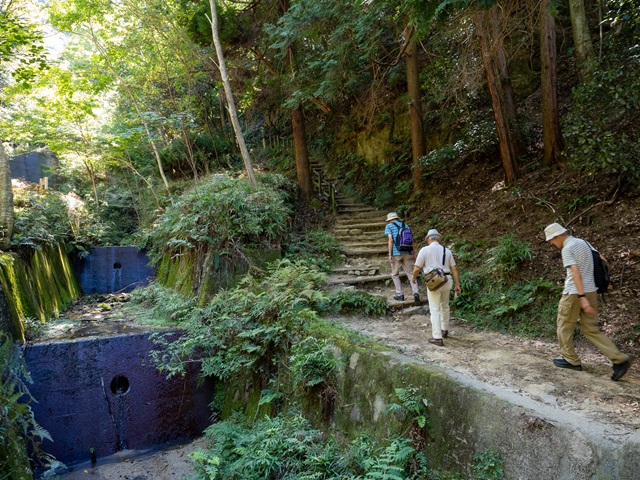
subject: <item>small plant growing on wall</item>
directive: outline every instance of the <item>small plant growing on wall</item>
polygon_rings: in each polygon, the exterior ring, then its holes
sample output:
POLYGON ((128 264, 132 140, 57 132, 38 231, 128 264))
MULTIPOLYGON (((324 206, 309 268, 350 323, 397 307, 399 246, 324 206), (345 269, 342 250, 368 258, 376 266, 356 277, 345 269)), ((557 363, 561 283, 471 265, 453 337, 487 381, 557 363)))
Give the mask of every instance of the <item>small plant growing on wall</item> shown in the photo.
POLYGON ((39 466, 48 467, 57 463, 54 458, 40 450, 41 442, 45 439, 52 440, 48 432, 37 423, 29 403, 33 401, 26 384, 31 382, 25 363, 19 348, 10 338, 0 331, 0 478, 5 479, 20 480, 33 478, 28 452, 28 446, 33 452, 31 457, 39 466))

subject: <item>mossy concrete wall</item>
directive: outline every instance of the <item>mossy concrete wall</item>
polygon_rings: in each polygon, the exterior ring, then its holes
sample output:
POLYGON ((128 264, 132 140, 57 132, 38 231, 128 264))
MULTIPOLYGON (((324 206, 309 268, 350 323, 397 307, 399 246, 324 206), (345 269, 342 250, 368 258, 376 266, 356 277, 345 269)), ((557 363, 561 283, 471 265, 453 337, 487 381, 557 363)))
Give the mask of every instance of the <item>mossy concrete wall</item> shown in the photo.
POLYGON ((3 297, 0 306, 3 310, 0 316, 0 329, 8 333, 17 339, 24 339, 24 328, 21 319, 30 318, 45 322, 69 306, 73 300, 79 296, 80 291, 68 257, 63 247, 59 245, 43 246, 40 250, 29 250, 18 253, 7 253, 0 255, 0 285, 3 297))
MULTIPOLYGON (((610 424, 600 424, 558 407, 534 401, 527 397, 477 381, 454 372, 448 372, 375 345, 364 348, 340 341, 339 351, 344 363, 338 386, 338 395, 328 425, 323 419, 324 402, 316 395, 290 399, 303 407, 309 418, 338 437, 348 441, 364 432, 382 441, 396 434, 407 434, 410 419, 387 413, 388 405, 399 402, 394 393, 395 388, 417 387, 421 397, 428 400, 429 422, 426 432, 428 460, 432 468, 465 472, 473 462, 474 456, 489 450, 499 452, 505 460, 505 475, 507 479, 620 480, 636 480, 640 469, 640 433, 610 424)), ((227 389, 223 417, 241 406, 254 417, 261 387, 255 384, 227 389)))
POLYGON ((252 250, 246 249, 244 258, 233 258, 228 254, 210 250, 199 252, 188 250, 177 256, 165 256, 157 267, 156 274, 158 282, 162 285, 173 288, 186 296, 197 296, 199 305, 204 305, 218 290, 233 287, 249 270, 253 266, 261 267, 280 258, 281 254, 280 249, 260 249, 252 250))

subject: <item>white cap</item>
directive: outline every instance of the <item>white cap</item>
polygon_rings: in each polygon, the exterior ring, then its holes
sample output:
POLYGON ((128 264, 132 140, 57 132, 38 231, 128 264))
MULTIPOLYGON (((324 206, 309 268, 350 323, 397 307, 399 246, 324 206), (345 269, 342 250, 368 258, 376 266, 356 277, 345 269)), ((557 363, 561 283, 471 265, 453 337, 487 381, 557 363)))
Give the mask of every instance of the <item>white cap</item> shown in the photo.
POLYGON ((391 221, 395 219, 399 219, 399 218, 396 212, 392 212, 387 215, 386 222, 387 222, 391 221))
POLYGON ((546 237, 546 241, 549 241, 554 238, 567 232, 565 228, 558 223, 552 223, 545 228, 544 231, 546 237))
POLYGON ((427 238, 429 238, 437 236, 441 236, 437 229, 430 229, 427 234, 427 238))

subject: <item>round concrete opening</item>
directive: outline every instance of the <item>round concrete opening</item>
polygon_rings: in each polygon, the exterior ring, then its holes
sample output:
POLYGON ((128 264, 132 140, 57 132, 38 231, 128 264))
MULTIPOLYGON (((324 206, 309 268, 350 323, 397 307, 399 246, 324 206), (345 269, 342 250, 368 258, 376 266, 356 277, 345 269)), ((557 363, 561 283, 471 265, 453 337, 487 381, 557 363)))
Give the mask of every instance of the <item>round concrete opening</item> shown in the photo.
POLYGON ((129 381, 127 377, 120 375, 118 375, 113 378, 111 382, 110 387, 111 392, 115 395, 124 395, 129 392, 130 386, 129 381))

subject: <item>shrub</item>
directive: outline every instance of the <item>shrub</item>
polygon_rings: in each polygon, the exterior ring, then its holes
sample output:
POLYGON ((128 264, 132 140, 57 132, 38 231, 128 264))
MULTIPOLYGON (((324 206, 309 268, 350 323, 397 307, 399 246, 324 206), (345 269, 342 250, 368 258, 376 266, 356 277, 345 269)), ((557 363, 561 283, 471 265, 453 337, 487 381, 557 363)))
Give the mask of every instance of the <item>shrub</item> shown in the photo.
POLYGON ((177 198, 158 219, 148 232, 148 241, 151 247, 150 254, 152 261, 158 262, 163 255, 180 255, 184 250, 212 248, 242 255, 243 248, 258 247, 271 247, 278 244, 287 233, 288 218, 292 210, 288 201, 289 185, 282 177, 274 175, 261 175, 259 187, 254 189, 246 180, 232 178, 225 175, 215 175, 203 180, 199 184, 187 190, 177 198))
POLYGON ((321 303, 326 302, 326 297, 320 290, 326 279, 325 275, 306 263, 283 260, 269 266, 264 277, 248 275, 232 290, 219 292, 206 307, 193 309, 184 320, 185 333, 174 343, 159 335, 155 340, 164 347, 162 351, 155 351, 154 357, 161 369, 173 375, 182 373, 186 364, 194 359, 202 359, 202 373, 225 379, 237 374, 248 375, 258 373, 267 378, 285 362, 292 343, 306 336, 305 332, 310 322, 318 318, 314 309, 321 303))
POLYGON ((11 243, 15 246, 29 246, 37 248, 45 244, 63 243, 76 248, 82 252, 87 250, 90 246, 102 243, 103 239, 108 237, 108 225, 102 222, 96 215, 86 208, 85 203, 72 194, 65 195, 49 190, 42 190, 39 186, 20 183, 14 190, 14 213, 15 217, 14 232, 11 243))
POLYGON ((489 256, 487 262, 491 271, 499 277, 503 278, 509 275, 513 272, 523 263, 532 259, 532 253, 531 249, 526 242, 516 240, 514 234, 506 234, 498 237, 498 245, 488 250, 489 256))
POLYGON ((370 293, 354 290, 341 290, 336 293, 332 294, 325 309, 338 313, 346 314, 351 313, 369 315, 382 315, 386 313, 389 305, 385 299, 369 294, 370 293))
POLYGON ((41 451, 40 446, 43 439, 52 440, 47 431, 38 425, 29 404, 33 400, 25 382, 30 383, 31 381, 19 349, 8 336, 0 331, 0 478, 8 478, 18 480, 33 479, 27 448, 31 448, 33 452, 32 456, 40 466, 47 466, 55 462, 54 458, 41 451))
POLYGON ((566 143, 565 154, 574 167, 592 174, 600 173, 624 175, 625 179, 638 184, 640 180, 640 165, 637 161, 637 153, 640 148, 637 123, 636 119, 640 113, 640 78, 637 62, 626 62, 624 66, 599 70, 574 90, 574 104, 564 120, 563 133, 566 143))
POLYGON ((345 447, 312 426, 299 412, 293 410, 281 414, 274 418, 264 418, 252 424, 238 413, 226 421, 215 424, 207 428, 206 435, 215 442, 211 450, 199 450, 192 454, 198 473, 207 480, 225 479, 230 480, 289 479, 312 479, 329 478, 349 480, 380 479, 399 480, 425 478, 411 475, 407 471, 415 455, 409 439, 397 437, 383 443, 361 436, 345 447))
POLYGON ((286 257, 293 259, 303 259, 306 261, 317 265, 324 270, 328 270, 333 266, 337 264, 341 257, 339 250, 340 245, 336 240, 334 236, 322 229, 313 229, 307 231, 300 235, 292 235, 289 239, 287 246, 287 250, 286 257))

